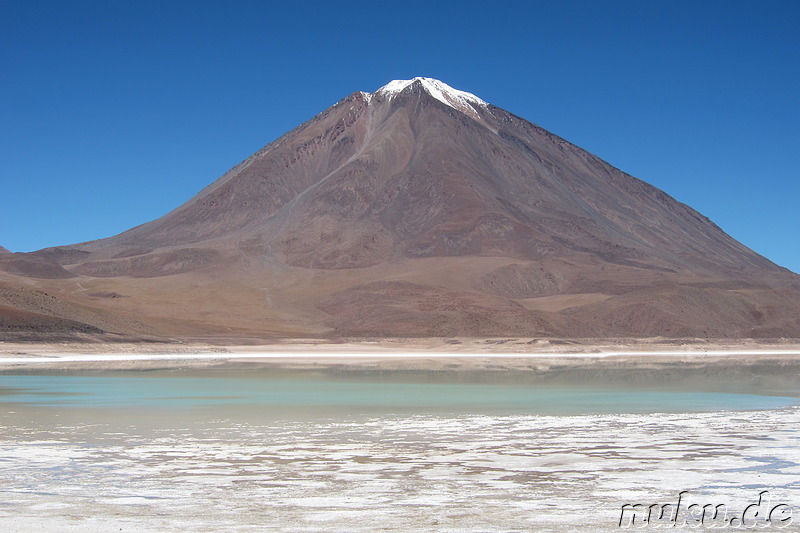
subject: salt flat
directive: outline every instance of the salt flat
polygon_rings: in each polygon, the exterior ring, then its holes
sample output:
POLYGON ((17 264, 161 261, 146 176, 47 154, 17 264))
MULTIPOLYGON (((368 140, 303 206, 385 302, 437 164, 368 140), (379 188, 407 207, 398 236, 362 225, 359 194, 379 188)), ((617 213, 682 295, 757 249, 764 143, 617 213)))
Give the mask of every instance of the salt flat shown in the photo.
POLYGON ((150 361, 209 361, 254 360, 315 359, 319 360, 398 359, 481 358, 521 359, 564 358, 598 358, 640 355, 644 357, 660 358, 671 356, 684 358, 738 356, 760 357, 771 356, 793 356, 800 357, 800 350, 789 350, 768 349, 759 351, 747 350, 666 351, 656 351, 643 354, 637 354, 627 351, 570 352, 548 353, 469 353, 437 352, 398 352, 388 351, 380 354, 352 352, 284 351, 240 352, 235 351, 217 352, 175 353, 102 353, 80 354, 65 352, 56 352, 43 355, 9 356, 0 356, 0 364, 29 364, 91 362, 150 361))
POLYGON ((767 489, 775 503, 800 504, 800 438, 796 430, 800 421, 800 408, 763 411, 644 415, 544 416, 393 416, 254 424, 217 420, 207 424, 158 429, 65 419, 48 428, 34 424, 7 432, 0 445, 3 460, 0 520, 2 531, 255 531, 493 531, 606 532, 616 530, 622 504, 674 502, 681 491, 688 491, 685 502, 724 504, 733 512, 740 512, 767 489))

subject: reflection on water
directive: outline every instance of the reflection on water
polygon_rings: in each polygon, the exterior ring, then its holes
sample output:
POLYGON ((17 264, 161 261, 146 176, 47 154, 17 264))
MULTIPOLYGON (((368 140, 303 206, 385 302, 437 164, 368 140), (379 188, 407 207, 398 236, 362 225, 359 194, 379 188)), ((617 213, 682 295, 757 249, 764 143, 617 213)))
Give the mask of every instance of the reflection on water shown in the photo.
POLYGON ((147 372, 125 373, 0 376, 0 531, 494 531, 614 531, 624 502, 670 502, 684 489, 705 502, 744 508, 762 490, 800 510, 800 409, 795 398, 749 394, 544 387, 521 383, 466 383, 443 379, 386 379, 310 374, 147 372))
POLYGON ((255 407, 264 412, 285 413, 287 409, 323 414, 417 413, 540 414, 559 415, 617 413, 694 412, 730 410, 776 409, 794 405, 799 399, 790 397, 718 392, 544 386, 530 383, 466 383, 449 380, 427 381, 372 378, 366 379, 310 373, 265 374, 254 378, 251 373, 198 374, 186 372, 162 371, 145 373, 125 372, 91 375, 0 375, 0 402, 69 408, 218 409, 223 413, 228 406, 231 415, 255 407))

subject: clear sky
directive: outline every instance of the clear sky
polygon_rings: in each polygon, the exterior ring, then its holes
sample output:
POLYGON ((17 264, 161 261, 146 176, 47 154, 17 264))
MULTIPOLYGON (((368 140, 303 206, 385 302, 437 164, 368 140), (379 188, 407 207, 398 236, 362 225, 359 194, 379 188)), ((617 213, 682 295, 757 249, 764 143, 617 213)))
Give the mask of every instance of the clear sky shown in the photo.
POLYGON ((681 1, 369 2, 167 1, 74 1, 1 0, 0 15, 0 245, 18 252, 106 237, 165 214, 264 145, 356 90, 373 91, 394 78, 434 77, 539 124, 700 211, 741 242, 783 266, 800 273, 800 1, 681 1))

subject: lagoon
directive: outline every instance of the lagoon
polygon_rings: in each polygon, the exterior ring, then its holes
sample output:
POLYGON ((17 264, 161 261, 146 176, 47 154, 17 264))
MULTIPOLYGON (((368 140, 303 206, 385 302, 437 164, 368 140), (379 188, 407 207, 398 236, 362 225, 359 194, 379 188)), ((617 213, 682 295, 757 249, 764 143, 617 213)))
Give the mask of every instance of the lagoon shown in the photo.
POLYGON ((672 502, 681 490, 701 503, 718 502, 742 510, 763 492, 800 510, 800 408, 794 391, 737 393, 732 391, 627 389, 612 386, 542 385, 504 377, 469 379, 455 375, 362 375, 264 370, 162 370, 143 372, 67 372, 0 374, 0 528, 4 531, 436 531, 615 531, 622 504, 672 502))
POLYGON ((239 372, 206 370, 202 371, 167 371, 0 375, 0 403, 68 409, 85 409, 212 410, 227 411, 226 416, 237 417, 243 407, 260 409, 265 416, 277 416, 289 409, 309 415, 337 415, 401 413, 567 415, 641 413, 774 409, 796 405, 800 399, 775 393, 740 393, 712 391, 545 385, 504 381, 502 377, 486 378, 479 382, 464 382, 452 376, 401 376, 361 377, 308 372, 239 372))

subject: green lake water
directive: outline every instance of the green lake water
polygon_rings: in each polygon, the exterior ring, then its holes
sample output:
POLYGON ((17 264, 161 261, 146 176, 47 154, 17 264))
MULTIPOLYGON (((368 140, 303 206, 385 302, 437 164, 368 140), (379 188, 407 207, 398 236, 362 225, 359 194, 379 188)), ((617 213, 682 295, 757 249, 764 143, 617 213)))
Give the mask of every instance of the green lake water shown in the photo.
POLYGON ((544 386, 535 384, 493 382, 487 383, 379 378, 358 378, 307 373, 290 374, 214 373, 199 374, 195 372, 156 371, 92 374, 68 374, 0 375, 0 403, 71 409, 118 409, 133 408, 155 410, 224 410, 229 411, 259 409, 263 414, 297 412, 328 414, 360 414, 422 412, 426 413, 575 415, 590 414, 733 411, 783 408, 800 403, 797 397, 769 394, 684 390, 652 390, 609 387, 544 386))
POLYGON ((682 492, 686 502, 722 504, 739 513, 767 490, 772 501, 800 511, 800 399, 796 390, 746 390, 717 379, 714 391, 684 383, 682 388, 634 388, 616 385, 541 384, 505 374, 359 374, 262 370, 208 370, 0 373, 0 529, 3 533, 135 531, 139 533, 276 531, 281 532, 371 532, 376 531, 605 533, 618 530, 622 504, 672 502, 682 492))

